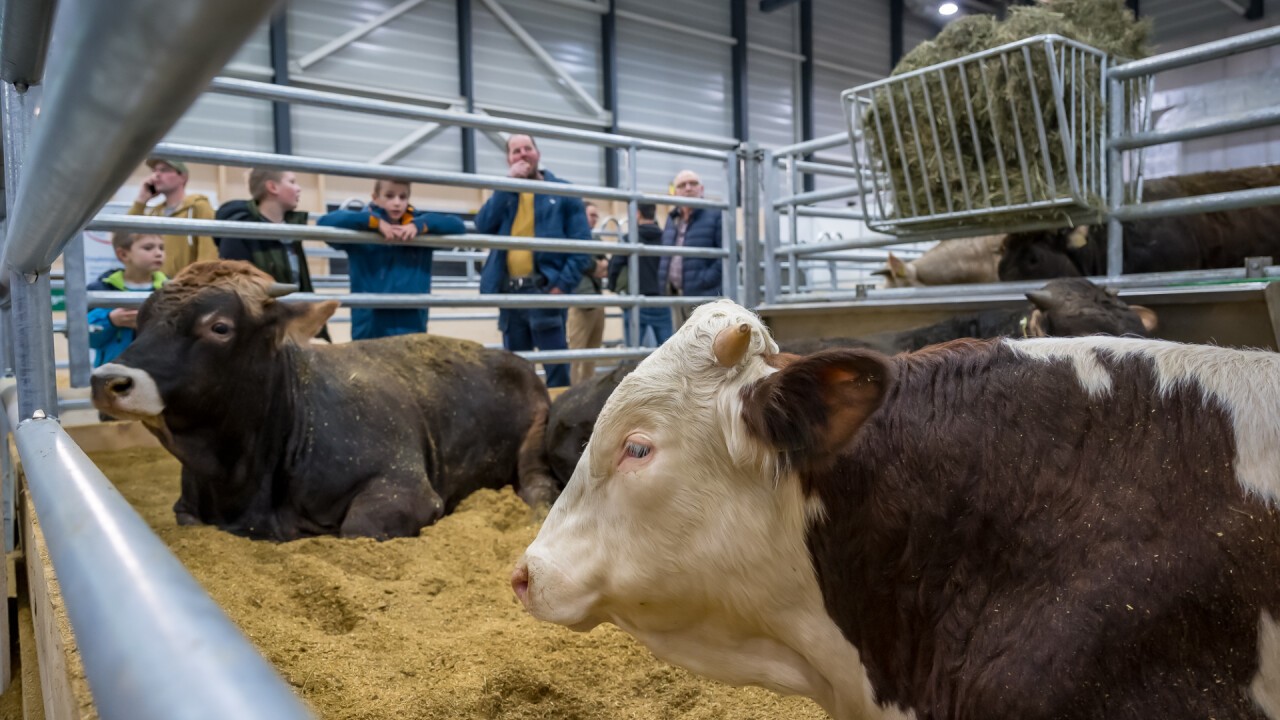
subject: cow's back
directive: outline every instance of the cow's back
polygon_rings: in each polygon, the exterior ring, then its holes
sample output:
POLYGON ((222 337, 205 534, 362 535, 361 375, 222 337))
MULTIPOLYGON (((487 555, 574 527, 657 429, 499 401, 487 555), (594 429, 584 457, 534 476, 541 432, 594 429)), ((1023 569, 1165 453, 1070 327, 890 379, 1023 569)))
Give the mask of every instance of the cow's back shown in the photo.
POLYGON ((861 653, 880 698, 916 708, 922 718, 1261 717, 1247 691, 1259 669, 1259 624, 1280 610, 1280 524, 1275 507, 1280 459, 1275 424, 1280 415, 1280 356, 1131 340, 1086 338, 1078 340, 959 342, 896 358, 898 380, 837 467, 813 482, 829 518, 810 532, 810 543, 829 613, 861 653))
MULTIPOLYGON (((512 353, 486 349, 478 343, 435 335, 415 334, 330 346, 316 346, 314 351, 333 381, 342 385, 343 402, 353 404, 366 418, 363 434, 371 453, 378 453, 379 437, 402 437, 404 429, 417 434, 427 453, 427 474, 450 512, 462 498, 479 487, 499 487, 517 481, 519 450, 539 412, 543 418, 549 401, 547 392, 530 363, 512 353)), ((342 433, 343 429, 328 427, 328 434, 342 433)))

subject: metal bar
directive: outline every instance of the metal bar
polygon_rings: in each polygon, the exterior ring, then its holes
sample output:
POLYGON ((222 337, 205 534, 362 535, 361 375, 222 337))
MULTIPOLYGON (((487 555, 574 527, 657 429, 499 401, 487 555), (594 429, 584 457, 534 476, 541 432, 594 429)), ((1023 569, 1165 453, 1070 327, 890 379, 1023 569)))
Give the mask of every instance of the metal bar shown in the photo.
POLYGON ((424 3, 426 0, 406 0, 374 17, 312 51, 297 60, 297 66, 300 71, 304 71, 324 59, 346 47, 352 43, 424 3))
POLYGON ((595 13, 600 14, 606 14, 611 3, 607 0, 599 0, 598 2, 593 0, 546 0, 549 2, 563 6, 595 13))
POLYGON ((9 208, 10 241, 6 243, 0 265, 19 271, 46 271, 70 238, 116 191, 141 160, 203 90, 209 80, 277 4, 260 0, 190 0, 166 8, 164 23, 138 21, 153 10, 150 0, 118 0, 108 3, 91 0, 64 0, 63 15, 66 19, 64 55, 47 82, 41 106, 41 120, 33 129, 27 161, 40 169, 40 182, 20 185, 17 202, 9 208), (85 77, 93 76, 92 91, 86 94, 85 77), (164 63, 147 59, 165 57, 164 63))
POLYGON ((886 71, 891 72, 898 65, 904 53, 904 26, 905 4, 904 0, 889 0, 889 32, 890 51, 889 66, 886 71))
MULTIPOLYGON (((937 122, 933 107, 933 102, 927 85, 928 75, 921 75, 920 77, 929 125, 930 132, 933 139, 935 155, 938 163, 939 177, 948 211, 952 211, 954 209, 941 143, 937 129, 937 122)), ((922 165, 922 175, 925 171, 925 166, 922 165)))
POLYGON ((822 190, 785 196, 773 201, 773 207, 780 208, 790 205, 795 205, 811 203, 829 200, 842 199, 858 195, 859 188, 858 184, 845 184, 822 190))
MULTIPOLYGON (((458 55, 459 92, 464 99, 466 113, 471 114, 475 112, 474 88, 472 14, 471 0, 455 0, 456 8, 456 32, 458 55)), ((477 167, 475 133, 475 128, 463 126, 460 130, 461 141, 462 171, 466 173, 475 173, 477 167)))
MULTIPOLYGON (((602 105, 610 116, 610 125, 608 131, 613 134, 618 134, 618 79, 616 9, 615 4, 607 1, 608 10, 601 15, 601 75, 602 105)), ((620 156, 615 149, 606 147, 603 151, 605 178, 605 185, 612 187, 619 187, 620 180, 618 164, 620 156)), ((627 189, 636 190, 636 184, 630 184, 627 189)))
POLYGON ((747 49, 753 53, 777 57, 797 62, 801 62, 805 60, 805 56, 801 53, 797 53, 772 47, 758 43, 750 42, 746 44, 747 49))
MULTIPOLYGON (((522 294, 482 295, 441 295, 394 293, 383 294, 369 293, 334 294, 294 293, 278 299, 283 302, 311 302, 338 300, 344 307, 410 309, 443 307, 466 308, 500 308, 509 307, 525 309, 551 307, 667 307, 686 304, 700 304, 720 299, 715 296, 634 296, 522 294)), ((86 294, 89 307, 140 307, 151 294, 143 292, 91 291, 86 294)))
POLYGON ((817 217, 866 221, 866 214, 862 211, 858 211, 824 207, 806 207, 802 206, 794 209, 794 215, 800 217, 817 217))
POLYGON ((1149 75, 1168 70, 1204 62, 1275 45, 1280 43, 1280 26, 1243 34, 1166 53, 1116 66, 1110 69, 1110 76, 1117 80, 1124 80, 1143 75, 1149 75))
MULTIPOLYGON (((628 257, 628 294, 633 296, 640 295, 639 256, 631 253, 628 257)), ((638 201, 633 199, 628 202, 629 217, 628 234, 626 241, 634 247, 640 245, 638 226, 638 201)), ((627 151, 628 189, 635 190, 638 183, 638 152, 633 144, 627 151)), ((625 333, 636 346, 641 345, 639 311, 633 308, 626 321, 628 326, 625 333)), ((665 279, 659 279, 660 283, 665 279)))
POLYGON ((1269 187, 1134 204, 1121 206, 1113 211, 1113 216, 1118 220, 1125 222, 1186 215, 1280 205, 1280 186, 1269 187))
POLYGON ((746 307, 753 308, 760 304, 762 281, 761 271, 762 267, 760 229, 760 170, 761 152, 754 142, 744 143, 742 192, 743 244, 741 255, 743 270, 742 304, 746 307))
MULTIPOLYGON (((1039 142, 1044 169, 1050 197, 1057 197, 1056 179, 1053 168, 1049 144, 1045 130, 1043 112, 1035 82, 1033 80, 1028 83, 1031 93, 1032 113, 1039 142)), ((1034 70, 1029 46, 1023 45, 1022 51, 1028 79, 1036 78, 1037 75, 1034 70)), ((1028 201, 1032 196, 1028 191, 1028 201)), ((1054 69, 1050 67, 1050 73, 1054 69)))
POLYGON ((809 154, 818 151, 842 146, 849 142, 850 137, 848 133, 837 133, 794 144, 779 147, 773 150, 774 157, 781 157, 787 155, 794 155, 809 154))
MULTIPOLYGON (((269 47, 272 69, 271 82, 275 84, 289 85, 289 66, 287 20, 285 10, 282 8, 272 16, 269 26, 269 47)), ((272 102, 272 120, 274 151, 281 154, 293 154, 292 141, 291 110, 287 103, 272 102)))
POLYGON ((541 138, 553 138, 598 145, 625 147, 637 141, 639 149, 721 161, 726 152, 704 148, 547 124, 500 118, 478 112, 469 114, 412 104, 295 87, 286 87, 248 80, 221 77, 211 81, 208 91, 243 97, 274 100, 326 108, 437 122, 481 130, 527 134, 541 138))
MULTIPOLYGON (((155 154, 180 160, 247 167, 257 167, 367 178, 399 179, 412 183, 428 183, 554 195, 595 197, 616 200, 627 200, 637 193, 602 187, 519 179, 507 177, 407 168, 247 151, 229 150, 169 143, 161 143, 155 147, 155 154)), ((725 202, 696 198, 639 193, 638 200, 672 205, 719 209, 727 207, 725 202)))
POLYGON ((618 18, 624 19, 663 29, 680 34, 730 46, 736 45, 737 41, 733 37, 692 28, 685 25, 656 18, 650 15, 620 9, 615 11, 618 18))
MULTIPOLYGON (((1030 202, 1033 196, 1030 180, 1030 175, 1024 145, 1021 128, 1012 94, 1006 94, 1011 119, 1013 124, 1015 139, 1015 145, 1023 179, 1024 189, 1026 193, 1026 201, 1030 202)), ((1010 77, 1008 58, 1007 54, 1000 56, 1006 77, 1010 77)), ((1007 202, 1012 202, 1012 198, 1008 198, 1007 202)))
POLYGON ((517 352, 517 354, 534 363, 550 363, 586 360, 637 359, 644 358, 652 352, 653 348, 637 348, 581 349, 568 350, 517 352))
MULTIPOLYGON (((886 90, 889 97, 889 104, 891 125, 897 144, 899 159, 911 206, 911 215, 918 216, 919 210, 915 198, 906 152, 905 144, 901 132, 901 126, 898 119, 893 98, 893 86, 887 86, 886 90)), ((899 216, 905 215, 905 208, 895 207, 899 216)), ((875 112, 877 123, 879 123, 879 113, 875 112)), ((886 158, 885 163, 892 162, 886 158)), ((899 188, 894 187, 896 194, 899 188)), ((882 147, 886 147, 882 139, 882 147)))
MULTIPOLYGON (((779 215, 775 204, 767 201, 764 208, 765 215, 764 240, 764 277, 765 283, 764 302, 769 305, 775 302, 781 290, 781 278, 777 252, 781 244, 780 239, 779 215)), ((763 191, 766 198, 777 197, 780 193, 775 159, 772 153, 766 152, 763 165, 763 191)), ((792 238, 793 244, 796 238, 792 238)))
MULTIPOLYGON (((961 137, 957 129, 952 102, 947 85, 944 71, 939 71, 939 85, 942 90, 955 155, 957 163, 957 172, 960 181, 966 209, 973 209, 961 152, 961 137)), ((960 68, 959 72, 963 78, 964 69, 960 68)), ((979 155, 979 164, 981 160, 979 155)))
POLYGON ((830 70, 847 75, 862 77, 872 80, 880 79, 882 75, 864 70, 854 67, 826 60, 816 58, 812 61, 815 66, 830 70))
MULTIPOLYGON (((257 239, 292 240, 319 240, 336 243, 386 244, 380 233, 319 226, 290 226, 281 224, 204 220, 128 215, 100 215, 85 227, 90 230, 186 235, 229 236, 257 239)), ((646 255, 678 255, 689 257, 723 258, 728 252, 721 248, 646 245, 630 248, 611 242, 540 238, 523 238, 503 235, 461 234, 457 235, 422 235, 395 246, 497 248, 522 248, 541 251, 593 253, 608 252, 635 253, 646 255)))
MULTIPOLYGON (((992 133, 992 137, 997 160, 998 170, 1003 190, 1004 204, 1008 205, 1011 201, 1010 189, 1007 170, 1001 141, 998 133, 992 133)), ((985 63, 979 62, 978 66, 988 103, 988 113, 994 113, 995 101, 985 63)), ((988 208, 995 207, 989 202, 988 208)))
POLYGON ((748 139, 749 127, 749 117, 747 71, 747 0, 730 0, 731 32, 735 42, 731 49, 731 85, 733 96, 732 116, 734 136, 739 140, 744 142, 748 139))
MULTIPOLYGON (((889 152, 885 139, 880 112, 874 101, 874 90, 869 102, 876 129, 874 140, 878 141, 881 152, 883 165, 887 168, 891 166, 892 162, 888 157, 889 152)), ((880 192, 872 192, 876 202, 876 213, 879 218, 887 217, 884 194, 880 192)), ((892 175, 890 172, 890 189, 891 195, 896 205, 898 188, 892 179, 892 175)), ((862 199, 865 203, 866 191, 864 186, 865 179, 860 177, 859 182, 862 199)), ((872 165, 873 161, 869 154, 871 140, 867 140, 868 153, 867 164, 872 165)), ((857 148, 858 139, 854 136, 851 140, 851 147, 857 148)), ((855 116, 851 114, 850 120, 855 116)), ((849 111, 853 113, 853 107, 849 111)), ((856 162, 856 150, 854 156, 856 162)))
POLYGON ((795 163, 796 170, 804 173, 854 178, 871 175, 871 171, 865 169, 861 170, 849 167, 822 162, 817 162, 800 160, 795 163))
MULTIPOLYGON (((734 207, 723 214, 721 246, 728 250, 728 255, 722 270, 723 288, 724 295, 741 304, 742 300, 738 283, 739 249, 737 226, 737 208, 743 206, 740 190, 738 157, 734 154, 725 162, 727 189, 727 194, 734 207)), ((744 215, 744 222, 749 220, 744 215)))
POLYGON ((912 135, 916 151, 916 155, 919 165, 920 177, 930 215, 935 214, 934 194, 929 186, 927 174, 927 166, 924 155, 920 132, 913 101, 908 88, 904 83, 902 91, 907 104, 908 116, 911 123, 912 135))
POLYGON ((1107 155, 1109 198, 1108 203, 1110 214, 1108 221, 1107 277, 1112 278, 1119 277, 1123 272, 1123 230, 1119 213, 1123 210, 1124 170, 1123 165, 1124 153, 1114 145, 1114 140, 1122 135, 1124 130, 1125 98, 1125 82, 1114 76, 1114 67, 1109 75, 1108 112, 1108 132, 1107 155))
POLYGON ((12 301, 13 339, 15 364, 14 368, 18 383, 19 416, 23 419, 32 418, 37 410, 52 416, 57 415, 57 394, 55 374, 52 323, 51 292, 47 273, 25 275, 11 270, 10 286, 12 301))
POLYGON ((72 388, 88 387, 90 383, 91 359, 89 351, 87 315, 84 246, 83 233, 78 233, 64 249, 63 256, 64 273, 70 280, 64 283, 64 295, 70 382, 72 388))
MULTIPOLYGON (((801 2, 799 8, 799 42, 800 52, 803 58, 799 68, 799 128, 802 142, 809 142, 815 135, 814 118, 814 63, 813 10, 811 2, 801 2)), ((815 190, 816 183, 813 177, 807 175, 803 180, 803 191, 815 190)), ((813 159, 807 154, 801 157, 806 161, 813 159)))
MULTIPOLYGON (((810 302, 846 302, 858 306, 899 307, 943 301, 962 302, 1010 300, 1022 300, 1026 292, 1042 289, 1045 280, 1014 282, 905 288, 868 288, 863 291, 824 293, 799 296, 781 296, 779 305, 810 302)), ((1245 270, 1241 268, 1125 275, 1119 278, 1091 277, 1086 279, 1096 284, 1119 289, 1163 288, 1189 283, 1239 280, 1245 278, 1245 270)), ((1257 279, 1259 283, 1267 282, 1266 278, 1280 277, 1280 266, 1271 266, 1264 269, 1265 277, 1257 279)))
POLYGON ((171 719, 204 718, 312 718, 287 686, 112 485, 53 419, 38 419, 22 423, 14 434, 42 529, 98 712, 105 718, 171 719))
POLYGON ((557 62, 496 0, 479 0, 493 16, 541 63, 559 78, 559 84, 571 91, 572 95, 589 111, 597 115, 603 115, 605 111, 592 95, 585 90, 580 83, 557 62))
POLYGON ((1280 125, 1280 106, 1271 106, 1223 118, 1212 118, 1195 122, 1172 130, 1139 132, 1120 137, 1112 141, 1113 146, 1121 150, 1131 150, 1159 145, 1233 133, 1280 125))
POLYGON ((383 164, 396 161, 420 144, 439 134, 448 128, 440 124, 428 123, 411 132, 382 151, 368 162, 372 164, 383 164))
POLYGON ((54 17, 57 7, 57 0, 4 1, 0 23, 0 81, 26 87, 41 84, 54 17))

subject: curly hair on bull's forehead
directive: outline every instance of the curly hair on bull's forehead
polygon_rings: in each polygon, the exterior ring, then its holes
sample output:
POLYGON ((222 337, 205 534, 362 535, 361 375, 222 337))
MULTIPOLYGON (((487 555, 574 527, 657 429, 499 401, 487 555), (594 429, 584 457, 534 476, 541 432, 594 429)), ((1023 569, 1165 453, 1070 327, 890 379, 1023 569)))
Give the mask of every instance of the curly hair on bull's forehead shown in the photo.
POLYGON ((156 309, 170 309, 182 306, 203 292, 210 289, 229 290, 240 296, 247 311, 257 314, 270 298, 268 291, 274 281, 271 276, 247 262, 236 260, 199 261, 185 267, 155 295, 156 309))

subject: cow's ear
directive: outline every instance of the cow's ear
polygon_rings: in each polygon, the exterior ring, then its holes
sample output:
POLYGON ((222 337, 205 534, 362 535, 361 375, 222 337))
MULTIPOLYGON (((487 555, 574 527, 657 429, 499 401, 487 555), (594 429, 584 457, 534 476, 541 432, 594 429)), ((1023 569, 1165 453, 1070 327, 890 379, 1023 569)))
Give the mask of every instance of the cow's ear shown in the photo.
POLYGON ((856 434, 868 418, 879 408, 892 381, 892 367, 886 357, 872 351, 837 349, 795 359, 776 372, 744 389, 743 417, 748 429, 754 436, 795 460, 804 459, 805 464, 817 464, 839 452, 856 434))
POLYGON ((1136 305, 1129 305, 1129 309, 1136 313, 1141 321, 1145 329, 1149 333, 1154 332, 1158 326, 1158 320, 1157 313, 1153 310, 1144 306, 1136 305))
POLYGON ((284 311, 282 340, 287 339, 299 344, 307 344, 317 335, 341 304, 335 300, 323 301, 325 302, 280 304, 284 311))
POLYGON ((894 276, 901 278, 907 278, 907 265, 899 258, 890 251, 887 258, 887 263, 894 276))

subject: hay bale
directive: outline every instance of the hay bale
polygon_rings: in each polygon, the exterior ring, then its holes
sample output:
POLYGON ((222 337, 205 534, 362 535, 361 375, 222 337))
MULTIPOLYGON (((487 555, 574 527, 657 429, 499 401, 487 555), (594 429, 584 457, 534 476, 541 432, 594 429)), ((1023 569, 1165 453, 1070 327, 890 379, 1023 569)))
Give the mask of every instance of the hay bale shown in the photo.
MULTIPOLYGON (((1078 168, 1088 148, 1078 141, 1072 158, 1064 151, 1049 67, 1042 45, 1030 45, 1030 71, 1023 53, 1005 53, 884 85, 873 91, 870 105, 861 116, 867 147, 880 172, 888 172, 894 184, 894 218, 966 210, 966 197, 975 209, 1067 196, 1068 162, 1078 168), (1048 148, 1040 142, 1034 108, 1040 106, 1048 148), (1008 187, 999 179, 998 168, 1008 169, 1008 187), (1051 192, 1045 156, 1055 181, 1051 192), (1020 139, 1023 150, 1021 163, 1017 147, 1020 139), (937 125, 930 124, 930 111, 937 125)), ((1044 0, 1036 6, 1011 7, 1004 22, 987 15, 964 17, 906 55, 893 71, 894 77, 1040 34, 1055 34, 1090 45, 1120 60, 1148 55, 1149 22, 1137 22, 1121 0, 1044 0)), ((1083 63, 1074 85, 1064 76, 1064 98, 1077 123, 1087 120, 1104 132, 1105 128, 1098 64, 1083 63), (1073 114, 1069 107, 1073 96, 1077 107, 1073 114)), ((1020 212, 1017 222, 1050 219, 1071 221, 1059 210, 1020 212)), ((1008 223, 1008 215, 974 218, 973 226, 1008 223)), ((956 227, 953 221, 911 226, 922 231, 956 227)), ((1092 194, 1085 203, 1096 210, 1105 207, 1104 199, 1092 194)))

